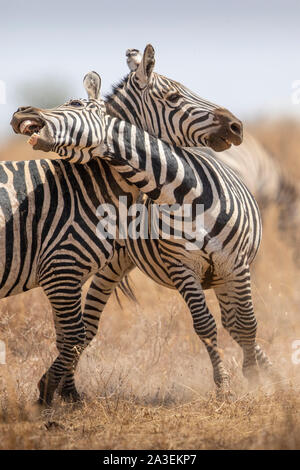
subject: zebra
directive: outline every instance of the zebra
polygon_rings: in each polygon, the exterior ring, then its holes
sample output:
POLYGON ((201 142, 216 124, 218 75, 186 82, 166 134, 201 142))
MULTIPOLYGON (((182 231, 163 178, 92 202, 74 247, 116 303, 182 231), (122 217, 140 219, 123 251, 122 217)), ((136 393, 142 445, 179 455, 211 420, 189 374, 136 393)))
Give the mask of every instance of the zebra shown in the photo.
MULTIPOLYGON (((187 96, 202 105, 202 100, 179 83, 153 72, 155 61, 153 46, 147 45, 142 56, 138 49, 128 49, 126 53, 128 63, 131 73, 117 85, 113 88, 113 92, 106 96, 105 102, 107 113, 136 125, 167 142, 176 145, 191 147, 195 145, 187 133, 190 126, 180 126, 176 124, 182 120, 182 109, 187 107, 187 96)), ((95 274, 87 294, 84 309, 84 316, 87 327, 87 342, 91 341, 97 333, 99 321, 104 308, 112 292, 119 286, 128 295, 134 298, 132 292, 128 288, 128 276, 130 272, 137 264, 143 271, 147 275, 157 282, 170 288, 175 288, 155 247, 146 248, 144 243, 142 247, 138 247, 138 255, 133 252, 133 258, 121 248, 115 251, 114 256, 104 269, 95 274)), ((270 364, 265 355, 257 347, 257 360, 262 367, 269 367, 270 364)), ((213 156, 222 156, 225 152, 215 152, 212 150, 224 150, 225 147, 216 149, 211 146, 210 151, 213 156)), ((209 142, 202 138, 197 141, 204 144, 209 142)), ((237 154, 240 146, 231 150, 237 154)), ((199 152, 208 151, 207 147, 198 150, 199 152)), ((197 159, 196 149, 192 149, 197 159)), ((239 128, 232 127, 237 133, 239 128)), ((238 154, 236 158, 238 166, 238 154)))
MULTIPOLYGON (((300 191, 299 186, 295 180, 285 170, 263 147, 250 133, 244 130, 243 135, 243 141, 241 145, 237 147, 232 147, 217 153, 212 147, 205 150, 216 159, 230 166, 243 181, 254 196, 262 213, 272 204, 276 204, 279 209, 278 227, 280 232, 288 236, 294 251, 294 261, 297 266, 300 266, 300 258, 299 241, 297 237, 299 230, 300 221, 299 217, 300 207, 300 191)), ((131 72, 136 72, 142 62, 143 58, 141 52, 137 49, 128 49, 126 52, 127 64, 131 72)), ((166 80, 163 85, 168 88, 169 86, 166 80)), ((198 150, 194 148, 194 153, 197 155, 198 150)), ((109 100, 115 100, 114 96, 109 100)), ((199 149, 201 154, 203 149, 199 149)))
MULTIPOLYGON (((127 251, 136 265, 146 272, 144 254, 146 249, 159 259, 162 276, 158 273, 152 273, 152 277, 159 282, 177 289, 189 307, 196 332, 205 345, 212 363, 214 380, 218 391, 229 391, 229 376, 222 362, 217 345, 217 331, 215 321, 206 304, 203 289, 214 288, 220 305, 223 325, 243 350, 243 373, 251 380, 258 379, 257 358, 262 366, 270 366, 269 361, 256 342, 256 330, 257 326, 252 303, 249 266, 255 257, 261 238, 261 224, 259 212, 256 202, 246 187, 230 169, 208 156, 204 155, 195 160, 192 152, 168 144, 133 125, 112 116, 92 113, 90 119, 86 118, 91 106, 96 107, 99 98, 101 79, 96 73, 92 72, 85 77, 84 82, 90 100, 77 100, 53 109, 24 108, 14 113, 12 125, 16 133, 30 134, 30 142, 34 149, 51 150, 70 163, 77 164, 94 158, 107 163, 123 178, 147 196, 143 204, 141 228, 147 227, 147 235, 141 244, 138 238, 124 237, 116 247, 118 261, 128 260, 127 251), (146 222, 151 216, 154 203, 184 206, 188 204, 191 208, 190 219, 195 235, 196 209, 199 204, 203 210, 203 224, 201 228, 204 234, 200 240, 189 232, 178 239, 173 229, 169 238, 165 239, 163 230, 159 229, 159 237, 153 238, 146 222), (187 243, 193 246, 193 250, 187 248, 187 243)), ((72 395, 77 395, 73 377, 69 373, 67 385, 72 395)), ((120 274, 120 270, 115 270, 113 278, 108 278, 108 291, 120 274)), ((87 308, 83 318, 88 332, 90 316, 87 308)), ((110 275, 116 265, 108 264, 110 275)), ((100 292, 105 295, 105 285, 100 292)))
MULTIPOLYGON (((138 197, 139 192, 106 163, 95 158, 84 164, 71 164, 61 159, 51 160, 47 159, 27 161, 8 161, 0 163, 0 225, 2 234, 0 240, 0 262, 1 270, 0 297, 3 298, 23 292, 38 286, 42 287, 51 304, 55 327, 58 356, 39 382, 39 404, 51 405, 54 392, 63 376, 75 367, 86 335, 82 316, 81 301, 81 287, 90 276, 104 266, 113 254, 115 239, 101 239, 95 234, 101 217, 96 212, 99 206, 106 203, 119 205, 119 196, 127 197, 130 204, 138 197)), ((86 116, 81 114, 82 131, 81 140, 85 146, 90 138, 87 121, 95 117, 95 123, 103 109, 102 104, 93 100, 87 104, 86 116)), ((83 159, 91 159, 94 149, 73 149, 83 159)), ((30 126, 30 133, 38 129, 40 125, 39 119, 30 126)), ((79 102, 72 100, 67 107, 75 110, 79 102)), ((40 141, 43 151, 47 150, 47 139, 40 141)), ((20 127, 26 132, 27 122, 20 127)))
MULTIPOLYGON (((95 236, 98 220, 96 210, 99 205, 109 202, 118 205, 120 195, 128 195, 128 204, 132 204, 139 194, 138 190, 121 178, 107 163, 91 161, 84 165, 93 152, 92 148, 87 149, 83 146, 77 154, 81 156, 81 164, 72 165, 60 160, 48 160, 20 162, 3 162, 0 166, 1 216, 0 225, 3 231, 0 250, 1 256, 2 280, 0 286, 0 298, 26 291, 37 286, 42 286, 52 305, 59 356, 39 381, 39 402, 50 404, 55 390, 64 377, 72 377, 86 334, 80 306, 81 286, 87 278, 97 271, 113 256, 115 243, 110 240, 102 242, 95 236), (95 178, 91 175, 95 172, 95 178)), ((226 146, 233 142, 227 130, 228 122, 214 114, 221 109, 215 105, 207 104, 209 111, 200 109, 199 102, 189 101, 190 118, 184 109, 180 115, 186 126, 193 125, 193 132, 197 133, 196 117, 203 124, 207 115, 207 124, 203 137, 213 142, 226 140, 226 146)), ((75 388, 64 386, 61 393, 63 397, 79 398, 75 388)), ((27 123, 23 123, 25 131, 31 133, 39 128, 39 121, 28 127, 27 123)), ((48 151, 47 142, 40 138, 41 150, 48 151)), ((83 132, 84 146, 91 137, 83 132)), ((74 107, 79 104, 74 100, 69 105, 74 107)), ((91 114, 96 111, 90 102, 91 114)), ((228 120, 232 118, 228 110, 228 120)))
MULTIPOLYGON (((125 112, 126 118, 130 117, 126 110, 139 109, 140 113, 137 120, 140 125, 146 125, 150 122, 152 127, 161 129, 160 136, 166 140, 171 139, 171 143, 182 145, 193 145, 200 146, 204 144, 216 150, 223 150, 232 144, 238 145, 242 142, 243 130, 242 123, 226 109, 204 100, 174 81, 174 88, 171 93, 165 93, 166 89, 162 85, 160 76, 154 88, 154 96, 149 96, 149 100, 158 99, 163 104, 166 99, 169 104, 167 121, 171 123, 169 127, 165 122, 165 113, 156 113, 156 123, 151 116, 151 109, 138 102, 132 92, 132 87, 135 87, 136 92, 141 93, 145 96, 146 89, 145 85, 153 75, 152 70, 154 66, 154 51, 151 45, 147 45, 144 53, 143 68, 141 67, 138 78, 129 83, 117 86, 116 90, 122 89, 122 94, 128 89, 128 95, 124 97, 117 92, 116 100, 111 101, 111 106, 116 110, 121 110, 121 114, 125 112), (176 103, 180 97, 181 104, 176 103)), ((97 286, 105 279, 105 271, 99 270, 99 277, 96 276, 88 295, 88 301, 86 305, 87 315, 84 314, 84 321, 86 325, 86 339, 88 345, 96 333, 99 319, 104 306, 102 287, 97 286), (99 288, 102 292, 97 292, 99 288)), ((111 265, 106 265, 111 277, 111 268, 114 276, 118 269, 126 276, 134 266, 125 248, 118 245, 118 249, 114 249, 111 265)), ((78 396, 74 383, 74 375, 71 367, 70 376, 64 374, 65 378, 61 390, 61 396, 66 397, 71 397, 76 400, 78 396)), ((125 293, 133 298, 132 292, 125 282, 118 284, 125 293)), ((51 401, 52 394, 46 390, 44 394, 51 401)), ((161 271, 166 275, 164 266, 161 271)), ((43 395, 41 391, 40 400, 43 395)))

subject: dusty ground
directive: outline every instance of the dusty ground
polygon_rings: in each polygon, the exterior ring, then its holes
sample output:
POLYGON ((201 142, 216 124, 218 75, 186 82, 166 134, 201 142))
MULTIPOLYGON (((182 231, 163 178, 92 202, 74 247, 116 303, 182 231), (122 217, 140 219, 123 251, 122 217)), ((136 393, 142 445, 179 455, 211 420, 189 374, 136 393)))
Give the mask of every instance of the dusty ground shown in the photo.
MULTIPOLYGON (((103 315, 99 334, 82 358, 76 377, 79 390, 85 393, 85 399, 80 406, 65 404, 56 399, 52 409, 40 411, 33 405, 37 397, 37 381, 56 355, 52 320, 49 305, 41 290, 37 289, 22 295, 0 301, 0 339, 5 341, 7 349, 7 365, 0 365, 0 449, 268 449, 300 449, 300 365, 292 362, 293 342, 300 339, 300 306, 299 273, 293 263, 291 251, 277 230, 277 208, 271 207, 264 220, 264 234, 259 256, 253 267, 253 294, 259 327, 258 334, 259 341, 271 358, 280 376, 273 384, 261 378, 261 385, 250 391, 241 373, 241 353, 221 327, 218 308, 213 293, 208 293, 209 303, 218 323, 220 346, 223 350, 225 363, 231 373, 234 399, 231 403, 216 401, 210 363, 205 350, 194 333, 188 310, 178 294, 154 284, 136 270, 132 278, 139 302, 137 306, 122 297, 122 311, 112 297, 103 315)), ((300 163, 299 126, 261 125, 256 130, 264 144, 272 150, 277 158, 283 154, 286 166, 293 170, 293 175, 300 177, 300 163)), ((0 153, 0 159, 16 158, 16 152, 24 158, 32 158, 28 148, 18 141, 0 153)))

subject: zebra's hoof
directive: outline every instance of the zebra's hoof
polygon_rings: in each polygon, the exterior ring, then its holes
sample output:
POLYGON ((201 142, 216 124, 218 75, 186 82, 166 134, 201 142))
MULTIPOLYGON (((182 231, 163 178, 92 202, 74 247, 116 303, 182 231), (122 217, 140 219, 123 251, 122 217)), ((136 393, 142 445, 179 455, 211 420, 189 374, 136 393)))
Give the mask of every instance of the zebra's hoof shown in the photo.
POLYGON ((39 407, 40 409, 44 409, 51 408, 52 404, 52 398, 50 399, 51 398, 46 399, 40 396, 38 400, 35 403, 35 405, 39 407))
POLYGON ((50 408, 50 405, 46 403, 45 402, 45 401, 40 398, 39 399, 34 402, 33 402, 32 406, 33 410, 37 411, 38 412, 42 411, 48 408, 50 408))
POLYGON ((74 390, 62 390, 60 394, 61 397, 65 402, 70 403, 77 403, 82 401, 83 397, 78 393, 76 389, 72 389, 74 390))
POLYGON ((225 387, 220 386, 216 391, 216 398, 219 402, 220 401, 228 403, 232 403, 233 402, 235 398, 234 394, 227 386, 225 387))

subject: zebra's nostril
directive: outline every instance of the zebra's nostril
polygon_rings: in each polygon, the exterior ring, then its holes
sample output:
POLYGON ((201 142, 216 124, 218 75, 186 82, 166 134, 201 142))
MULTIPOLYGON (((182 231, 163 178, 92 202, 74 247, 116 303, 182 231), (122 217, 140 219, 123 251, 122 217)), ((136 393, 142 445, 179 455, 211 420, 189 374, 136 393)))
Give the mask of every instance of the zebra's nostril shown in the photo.
POLYGON ((239 135, 241 135, 242 131, 242 127, 239 123, 235 122, 230 124, 230 128, 233 133, 239 135))

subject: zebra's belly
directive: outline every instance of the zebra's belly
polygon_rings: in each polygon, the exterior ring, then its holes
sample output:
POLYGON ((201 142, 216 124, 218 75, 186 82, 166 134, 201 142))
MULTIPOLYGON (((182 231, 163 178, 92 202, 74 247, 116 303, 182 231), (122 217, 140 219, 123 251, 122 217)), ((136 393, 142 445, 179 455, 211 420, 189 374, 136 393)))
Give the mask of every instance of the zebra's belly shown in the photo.
POLYGON ((133 262, 141 271, 157 283, 165 287, 175 289, 174 285, 169 276, 164 258, 173 263, 181 263, 194 272, 202 286, 203 289, 208 289, 216 287, 224 283, 232 272, 225 269, 216 272, 216 267, 201 251, 196 251, 188 253, 185 249, 171 254, 169 249, 167 250, 160 240, 147 239, 149 240, 126 240, 126 247, 133 262))
POLYGON ((129 238, 125 242, 129 255, 134 264, 145 274, 160 285, 171 288, 175 288, 169 277, 165 264, 161 258, 157 241, 152 239, 145 240, 141 239, 134 240, 129 238))

